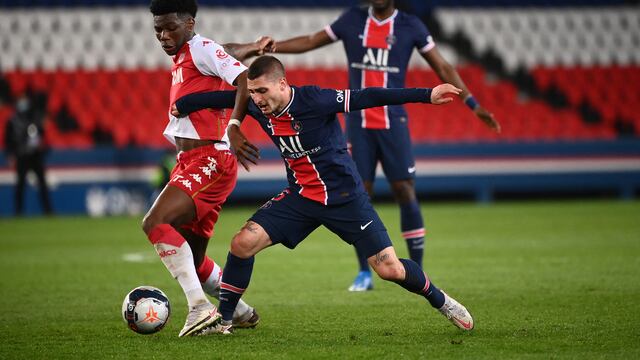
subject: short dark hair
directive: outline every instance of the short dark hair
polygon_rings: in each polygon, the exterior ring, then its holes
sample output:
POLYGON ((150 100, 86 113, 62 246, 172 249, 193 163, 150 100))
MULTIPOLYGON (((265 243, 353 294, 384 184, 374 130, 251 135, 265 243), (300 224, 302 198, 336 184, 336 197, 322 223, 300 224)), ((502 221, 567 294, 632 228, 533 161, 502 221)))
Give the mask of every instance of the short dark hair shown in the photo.
POLYGON ((196 0, 152 0, 150 4, 149 8, 151 12, 154 16, 163 15, 172 13, 176 13, 179 15, 183 15, 188 14, 195 19, 198 7, 196 0))
POLYGON ((265 75, 269 75, 273 77, 280 78, 285 77, 285 72, 284 65, 276 57, 268 55, 264 55, 257 58, 249 67, 247 77, 249 80, 253 80, 261 76, 265 75))

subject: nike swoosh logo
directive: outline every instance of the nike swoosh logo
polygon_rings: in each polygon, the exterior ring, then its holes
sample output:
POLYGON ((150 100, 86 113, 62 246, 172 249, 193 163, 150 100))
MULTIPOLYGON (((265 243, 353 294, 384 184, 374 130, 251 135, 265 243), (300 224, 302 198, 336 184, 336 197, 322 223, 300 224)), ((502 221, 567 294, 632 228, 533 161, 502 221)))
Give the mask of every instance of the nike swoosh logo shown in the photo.
POLYGON ((471 321, 467 322, 466 323, 460 320, 456 319, 455 318, 456 322, 457 322, 461 325, 466 329, 468 330, 472 329, 473 325, 472 327, 471 321))
POLYGON ((408 172, 410 173, 414 173, 416 171, 416 167, 415 166, 413 167, 408 168, 408 172))
POLYGON ((370 221, 364 225, 362 225, 360 226, 361 230, 363 230, 367 228, 372 222, 374 220, 372 220, 370 221))

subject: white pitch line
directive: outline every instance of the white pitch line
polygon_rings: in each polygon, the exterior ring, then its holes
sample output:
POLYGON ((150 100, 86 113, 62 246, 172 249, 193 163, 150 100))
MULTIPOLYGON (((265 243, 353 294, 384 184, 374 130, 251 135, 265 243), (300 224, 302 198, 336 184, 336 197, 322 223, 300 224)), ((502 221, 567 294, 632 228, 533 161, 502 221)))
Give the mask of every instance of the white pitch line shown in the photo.
POLYGON ((155 257, 154 257, 149 254, 145 252, 138 252, 136 253, 126 253, 122 255, 122 260, 126 262, 141 263, 152 262, 155 257))

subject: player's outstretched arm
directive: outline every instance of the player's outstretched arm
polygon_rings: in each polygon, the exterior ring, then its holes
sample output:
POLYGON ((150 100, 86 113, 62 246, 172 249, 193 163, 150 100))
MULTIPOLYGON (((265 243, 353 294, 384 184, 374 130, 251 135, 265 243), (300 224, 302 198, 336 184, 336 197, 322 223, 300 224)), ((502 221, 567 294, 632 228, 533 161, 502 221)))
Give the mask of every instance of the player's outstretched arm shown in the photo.
POLYGON ((428 88, 378 88, 374 87, 356 90, 344 90, 343 99, 344 108, 338 110, 341 112, 350 112, 375 107, 393 105, 400 105, 408 103, 430 103, 436 105, 446 104, 452 101, 451 95, 459 95, 462 90, 450 84, 441 84, 432 89, 428 88))
POLYGON ((421 53, 423 57, 434 70, 440 79, 444 82, 452 84, 463 90, 459 97, 471 108, 475 115, 494 131, 499 133, 501 129, 499 122, 495 119, 493 114, 481 106, 471 94, 461 78, 455 68, 444 59, 436 47, 435 47, 425 53, 421 53))
POLYGON ((242 61, 251 57, 263 55, 267 52, 271 52, 274 48, 275 41, 271 37, 267 36, 263 36, 258 39, 253 43, 240 44, 236 43, 231 43, 223 44, 225 51, 238 60, 242 61))
POLYGON ((287 53, 303 53, 324 46, 333 42, 325 30, 322 30, 310 35, 300 36, 281 41, 275 42, 274 47, 269 49, 268 52, 287 53))
POLYGON ((182 117, 194 112, 204 109, 210 108, 223 109, 231 109, 235 107, 236 90, 231 91, 218 91, 201 93, 189 94, 182 97, 176 100, 172 107, 171 114, 177 117, 182 117))

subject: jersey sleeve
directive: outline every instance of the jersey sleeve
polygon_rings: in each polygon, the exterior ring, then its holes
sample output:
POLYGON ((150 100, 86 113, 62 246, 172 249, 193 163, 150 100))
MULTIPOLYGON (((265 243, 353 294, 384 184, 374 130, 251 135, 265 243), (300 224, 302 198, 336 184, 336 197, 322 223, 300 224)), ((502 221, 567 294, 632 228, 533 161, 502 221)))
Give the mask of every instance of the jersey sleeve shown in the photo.
POLYGON ((324 114, 339 113, 348 112, 348 100, 344 97, 349 94, 349 90, 326 89, 315 86, 310 86, 303 88, 310 100, 310 103, 316 112, 324 114))
POLYGON ((432 36, 428 30, 426 26, 418 17, 412 16, 411 19, 412 28, 414 29, 414 36, 415 46, 419 52, 424 54, 429 51, 435 47, 435 43, 432 36))
POLYGON ((352 18, 350 14, 352 10, 347 10, 337 19, 331 24, 326 26, 324 30, 327 34, 334 42, 339 40, 343 38, 346 32, 346 28, 350 21, 352 22, 352 18))
POLYGON ((190 48, 193 62, 200 72, 205 75, 220 77, 229 84, 233 85, 238 75, 247 70, 246 66, 230 55, 224 50, 223 46, 212 41, 205 40, 194 43, 190 48))
POLYGON ((375 87, 355 90, 346 89, 342 90, 328 89, 322 89, 314 86, 308 88, 313 103, 317 112, 326 114, 331 113, 346 113, 374 107, 393 105, 399 105, 409 103, 430 103, 431 93, 432 89, 428 88, 379 88, 375 87))

